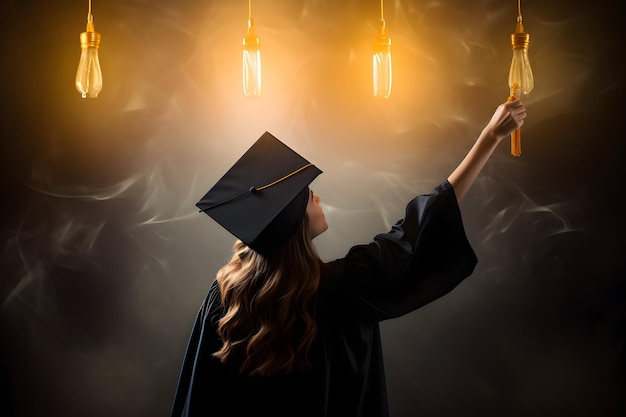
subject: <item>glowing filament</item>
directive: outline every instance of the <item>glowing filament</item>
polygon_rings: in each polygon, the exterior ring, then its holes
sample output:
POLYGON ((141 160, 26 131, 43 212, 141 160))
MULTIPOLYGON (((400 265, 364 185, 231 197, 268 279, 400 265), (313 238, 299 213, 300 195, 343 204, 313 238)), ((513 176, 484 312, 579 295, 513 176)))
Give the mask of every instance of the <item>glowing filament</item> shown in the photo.
POLYGON ((251 15, 251 0, 249 0, 249 13, 247 34, 243 39, 242 75, 243 77, 243 87, 245 96, 250 97, 259 97, 261 94, 261 64, 260 41, 255 32, 253 19, 251 15))
POLYGON ((373 54, 373 92, 374 96, 388 98, 391 92, 392 78, 391 41, 387 34, 385 22, 383 15, 383 0, 381 0, 381 18, 378 36, 374 39, 373 54))
MULTIPOLYGON (((508 83, 510 92, 509 101, 526 96, 534 89, 534 79, 530 65, 528 54, 530 35, 524 31, 521 12, 520 0, 518 0, 518 11, 516 29, 515 33, 511 34, 511 40, 513 55, 509 73, 508 83)), ((516 129, 511 135, 511 155, 516 156, 521 156, 521 140, 520 129, 516 129)))
POLYGON ((100 92, 103 84, 102 75, 98 54, 101 39, 101 35, 95 31, 91 9, 91 1, 89 1, 89 7, 86 31, 80 34, 81 54, 75 80, 75 85, 82 98, 96 98, 100 92))

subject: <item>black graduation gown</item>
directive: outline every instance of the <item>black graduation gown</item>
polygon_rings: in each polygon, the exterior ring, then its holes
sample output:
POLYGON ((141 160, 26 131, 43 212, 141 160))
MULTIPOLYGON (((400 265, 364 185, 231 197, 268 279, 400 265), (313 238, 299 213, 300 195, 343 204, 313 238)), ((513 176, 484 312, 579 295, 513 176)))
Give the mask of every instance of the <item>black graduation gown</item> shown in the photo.
POLYGON ((318 335, 311 350, 314 371, 306 374, 295 373, 268 378, 242 376, 232 367, 224 365, 210 355, 222 345, 216 330, 217 322, 223 313, 218 287, 214 281, 201 307, 192 330, 180 375, 171 415, 175 417, 270 415, 274 416, 375 417, 389 416, 379 325, 380 321, 404 315, 446 294, 473 272, 477 259, 466 237, 458 204, 451 185, 445 181, 429 194, 416 197, 408 203, 404 219, 395 224, 388 233, 376 235, 370 244, 353 246, 345 257, 323 264, 317 317, 318 335))

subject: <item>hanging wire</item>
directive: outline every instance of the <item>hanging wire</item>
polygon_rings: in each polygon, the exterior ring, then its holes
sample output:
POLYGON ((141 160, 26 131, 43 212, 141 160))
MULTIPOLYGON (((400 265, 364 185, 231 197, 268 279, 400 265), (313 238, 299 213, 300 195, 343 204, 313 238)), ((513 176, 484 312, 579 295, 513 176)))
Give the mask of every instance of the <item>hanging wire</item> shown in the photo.
POLYGON ((521 10, 521 0, 517 0, 517 6, 518 10, 516 22, 517 22, 516 31, 517 32, 519 33, 524 32, 522 17, 521 10))
POLYGON ((381 0, 380 5, 381 3, 381 21, 384 21, 384 11, 383 13, 384 6, 383 4, 384 0, 381 0))
POLYGON ((89 0, 88 5, 88 22, 92 22, 93 21, 92 8, 92 2, 93 1, 89 0))

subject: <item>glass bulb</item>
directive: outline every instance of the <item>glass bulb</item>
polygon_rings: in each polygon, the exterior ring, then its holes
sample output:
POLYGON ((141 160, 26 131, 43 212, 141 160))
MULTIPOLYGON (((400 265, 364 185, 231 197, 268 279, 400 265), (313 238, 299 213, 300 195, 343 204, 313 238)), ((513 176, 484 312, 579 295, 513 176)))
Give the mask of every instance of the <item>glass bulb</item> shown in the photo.
POLYGON ((374 41, 373 60, 373 92, 374 96, 378 96, 386 98, 390 96, 392 83, 392 71, 391 48, 391 40, 387 35, 384 21, 381 21, 381 25, 379 35, 374 41))
POLYGON ((252 18, 249 19, 247 36, 243 38, 243 54, 242 63, 243 87, 245 96, 250 97, 259 97, 261 94, 261 67, 260 40, 255 34, 252 18))
POLYGON ((88 22, 87 27, 87 31, 80 34, 81 54, 75 80, 75 85, 77 89, 81 94, 82 98, 96 98, 100 92, 103 84, 102 77, 102 73, 99 60, 98 53, 101 38, 100 34, 94 31, 93 22, 88 22))
POLYGON ((528 55, 528 48, 530 35, 527 33, 519 33, 517 32, 511 35, 511 39, 513 50, 513 56, 510 69, 508 82, 511 90, 511 95, 521 99, 521 95, 526 96, 534 89, 534 80, 528 55))

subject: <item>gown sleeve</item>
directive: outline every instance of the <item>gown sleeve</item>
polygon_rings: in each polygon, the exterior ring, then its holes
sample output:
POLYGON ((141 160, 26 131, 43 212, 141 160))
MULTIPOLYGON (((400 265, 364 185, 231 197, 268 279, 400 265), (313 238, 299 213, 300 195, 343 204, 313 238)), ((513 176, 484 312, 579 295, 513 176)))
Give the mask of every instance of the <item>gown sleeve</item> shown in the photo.
POLYGON ((460 210, 452 185, 446 180, 429 194, 417 196, 407 204, 404 218, 396 223, 389 232, 376 235, 369 244, 352 247, 345 257, 328 264, 331 276, 342 276, 330 284, 340 291, 331 291, 337 298, 334 304, 341 314, 353 316, 359 320, 379 321, 404 315, 447 294, 472 273, 477 262, 476 256, 466 236, 460 210))
POLYGON ((211 392, 220 379, 220 367, 216 365, 217 360, 210 355, 219 349, 221 343, 216 331, 216 325, 223 310, 219 297, 219 288, 214 280, 209 291, 198 312, 191 331, 181 369, 171 412, 171 417, 187 417, 203 415, 207 415, 211 409, 211 401, 206 401, 207 394, 211 392))

